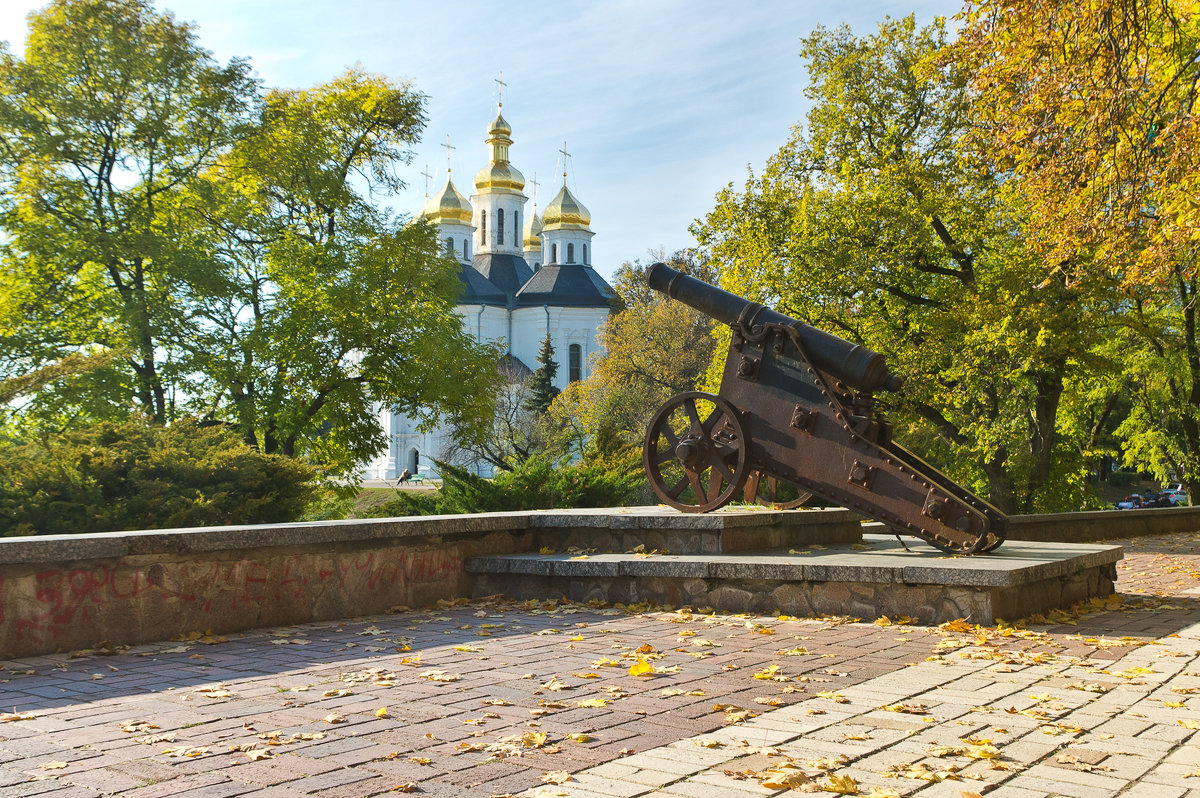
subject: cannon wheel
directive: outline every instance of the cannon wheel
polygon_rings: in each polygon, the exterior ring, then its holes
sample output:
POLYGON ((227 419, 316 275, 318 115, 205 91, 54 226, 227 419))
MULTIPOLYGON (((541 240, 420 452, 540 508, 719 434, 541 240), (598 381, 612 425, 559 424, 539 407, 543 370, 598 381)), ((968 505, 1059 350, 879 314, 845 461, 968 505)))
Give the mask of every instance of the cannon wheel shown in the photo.
POLYGON ((784 502, 778 501, 780 480, 761 471, 752 471, 748 477, 744 493, 746 501, 786 510, 799 508, 812 498, 812 494, 798 489, 798 494, 797 498, 784 502))
POLYGON ((748 439, 739 411, 722 398, 702 392, 687 392, 672 397, 655 414, 648 427, 643 450, 645 467, 651 487, 665 503, 685 512, 707 512, 722 507, 743 489, 749 472, 748 439))

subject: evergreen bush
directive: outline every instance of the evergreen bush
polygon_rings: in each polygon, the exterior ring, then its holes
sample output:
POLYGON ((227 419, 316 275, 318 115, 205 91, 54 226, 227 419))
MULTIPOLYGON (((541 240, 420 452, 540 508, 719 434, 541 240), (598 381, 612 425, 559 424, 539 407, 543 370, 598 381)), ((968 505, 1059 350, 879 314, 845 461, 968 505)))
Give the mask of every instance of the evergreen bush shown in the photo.
POLYGON ((297 519, 317 493, 316 468, 297 460, 277 455, 266 455, 245 444, 235 432, 223 427, 181 422, 166 426, 136 420, 117 423, 102 423, 37 441, 0 441, 0 535, 73 534, 119 530, 284 522, 297 519))
POLYGON ((443 485, 437 492, 398 491, 397 498, 373 508, 369 517, 385 517, 547 509, 588 508, 626 505, 644 480, 640 471, 624 469, 614 470, 587 464, 558 465, 545 456, 533 456, 509 472, 501 472, 493 479, 484 478, 447 463, 437 462, 443 485))

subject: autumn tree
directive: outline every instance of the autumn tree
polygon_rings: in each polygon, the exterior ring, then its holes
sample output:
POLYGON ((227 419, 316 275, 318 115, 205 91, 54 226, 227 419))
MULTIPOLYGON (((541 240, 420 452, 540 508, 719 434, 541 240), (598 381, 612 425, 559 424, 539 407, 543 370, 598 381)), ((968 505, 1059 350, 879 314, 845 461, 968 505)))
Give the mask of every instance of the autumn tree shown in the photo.
POLYGON ((980 140, 1018 177, 1013 183, 1029 209, 1030 240, 1044 258, 1048 277, 1082 287, 1101 281, 1119 283, 1125 297, 1114 315, 1124 380, 1134 405, 1122 437, 1130 463, 1166 476, 1169 471, 1185 474, 1192 496, 1200 495, 1200 340, 1197 336, 1197 300, 1200 296, 1196 242, 1200 223, 1200 120, 1193 111, 1200 74, 1200 20, 1192 4, 1158 0, 1112 0, 1082 5, 1056 1, 1034 7, 1016 0, 990 0, 971 7, 960 43, 948 54, 971 69, 980 140))
POLYGON ((441 415, 469 425, 486 415, 499 378, 494 365, 500 353, 465 334, 454 308, 461 288, 457 264, 444 253, 432 226, 395 219, 374 205, 369 197, 402 189, 393 166, 405 160, 423 125, 423 98, 408 85, 353 69, 331 82, 305 90, 269 91, 253 128, 178 203, 195 224, 192 231, 205 264, 188 286, 194 326, 180 345, 194 379, 195 409, 210 418, 228 421, 265 451, 293 455, 308 451, 332 469, 344 472, 381 449, 386 442, 378 418, 379 407, 396 407, 431 424, 441 415))
POLYGON ((136 0, 57 0, 31 16, 24 58, 0 50, 0 222, 5 234, 4 268, 0 281, 0 328, 10 374, 29 371, 82 351, 117 350, 121 355, 91 388, 103 394, 88 405, 93 412, 130 401, 160 423, 171 415, 172 386, 181 375, 174 358, 174 339, 188 322, 188 309, 177 300, 182 277, 177 267, 181 244, 170 196, 197 179, 239 135, 257 96, 247 63, 235 59, 222 67, 198 43, 191 27, 136 0))
POLYGON ((1083 499, 1081 441, 1063 437, 1058 413, 1099 329, 1089 315, 1092 300, 1061 281, 1046 282, 1043 262, 1024 244, 1022 206, 1006 191, 1004 179, 984 153, 964 146, 972 127, 967 75, 952 62, 935 60, 949 39, 942 21, 921 29, 910 18, 884 21, 876 34, 857 38, 848 28, 818 29, 803 41, 801 55, 809 62, 811 113, 759 175, 752 174, 740 191, 730 186, 718 195, 716 208, 693 230, 720 270, 723 287, 882 353, 908 381, 902 393, 877 397, 893 412, 906 443, 1011 513, 1075 506, 1083 499))
POLYGON ((0 53, 0 226, 5 234, 0 282, 0 340, 4 345, 3 377, 39 376, 16 385, 33 413, 62 428, 72 419, 121 418, 136 409, 158 424, 191 415, 236 428, 246 442, 267 453, 312 457, 329 472, 347 476, 385 444, 377 416, 383 407, 398 407, 432 425, 439 414, 471 422, 485 415, 497 382, 496 351, 464 334, 454 308, 460 289, 456 264, 442 251, 430 226, 394 218, 375 199, 404 189, 394 167, 406 161, 424 126, 424 97, 407 84, 355 69, 311 89, 261 91, 242 61, 220 66, 199 46, 193 30, 140 0, 57 0, 33 15, 25 56, 0 53))
MULTIPOLYGON (((713 352, 712 321, 683 303, 673 301, 647 287, 645 276, 647 267, 638 262, 622 264, 615 275, 614 288, 618 297, 618 309, 606 322, 601 333, 605 354, 594 362, 590 378, 571 384, 550 410, 560 447, 631 461, 637 461, 647 425, 654 412, 674 394, 695 389, 711 361, 713 352)), ((692 252, 682 251, 663 259, 675 268, 702 279, 715 280, 715 272, 692 252)))

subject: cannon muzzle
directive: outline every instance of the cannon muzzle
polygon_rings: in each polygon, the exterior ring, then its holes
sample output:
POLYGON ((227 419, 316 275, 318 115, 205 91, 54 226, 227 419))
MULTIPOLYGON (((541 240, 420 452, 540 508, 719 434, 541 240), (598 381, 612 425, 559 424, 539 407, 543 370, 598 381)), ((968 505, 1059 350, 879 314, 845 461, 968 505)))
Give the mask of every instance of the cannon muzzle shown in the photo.
POLYGON ((682 302, 716 320, 729 325, 739 324, 748 329, 755 325, 780 324, 795 329, 813 365, 851 387, 862 391, 899 390, 904 381, 888 369, 884 356, 859 345, 850 342, 692 277, 659 262, 652 265, 647 273, 647 283, 652 288, 682 302))

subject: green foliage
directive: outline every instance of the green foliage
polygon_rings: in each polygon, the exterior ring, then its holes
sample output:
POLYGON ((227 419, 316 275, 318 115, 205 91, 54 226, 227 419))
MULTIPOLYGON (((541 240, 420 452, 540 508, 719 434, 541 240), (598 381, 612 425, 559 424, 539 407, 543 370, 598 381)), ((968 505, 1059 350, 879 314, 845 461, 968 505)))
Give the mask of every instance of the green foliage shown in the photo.
POLYGON ((234 426, 247 443, 269 453, 308 457, 330 474, 349 475, 386 443, 376 417, 379 405, 403 408, 431 426, 437 412, 469 427, 486 416, 499 378, 492 365, 500 353, 465 334, 454 310, 461 289, 457 264, 443 252, 430 225, 393 218, 375 199, 403 189, 394 166, 406 161, 423 128, 425 98, 409 84, 354 69, 308 90, 261 90, 241 60, 222 67, 198 43, 193 30, 142 0, 57 0, 33 15, 24 57, 0 52, 0 378, 37 377, 6 387, 22 393, 24 422, 55 431, 84 420, 121 419, 135 409, 161 423, 191 415, 234 426))
POLYGON ((529 386, 530 394, 524 405, 525 409, 532 413, 544 415, 560 392, 553 383, 558 370, 558 365, 554 360, 554 349, 548 332, 543 341, 537 360, 539 367, 532 375, 529 386))
POLYGON ((381 517, 552 509, 623 506, 644 479, 639 471, 611 471, 598 466, 582 464, 558 465, 545 456, 532 456, 510 471, 500 471, 494 479, 487 479, 443 462, 436 463, 444 483, 438 492, 398 491, 397 498, 373 509, 370 516, 381 517))
POLYGON ((0 535, 76 534, 117 530, 283 522, 297 520, 315 494, 315 469, 296 460, 262 453, 242 443, 234 432, 219 426, 202 426, 188 420, 165 426, 136 421, 100 423, 53 438, 27 442, 9 441, 0 442, 0 535))
POLYGON ((1126 487, 1130 486, 1139 480, 1139 474, 1129 471, 1114 471, 1108 475, 1107 481, 1109 485, 1119 487, 1126 487))
MULTIPOLYGON (((548 415, 557 433, 556 447, 602 461, 629 460, 631 451, 640 465, 642 442, 649 419, 666 400, 680 392, 693 390, 714 356, 713 322, 683 303, 668 300, 664 295, 648 288, 645 278, 646 268, 639 263, 625 263, 618 269, 614 286, 619 299, 619 311, 608 318, 602 333, 606 354, 595 362, 589 379, 572 383, 553 404, 548 415)), ((668 265, 700 279, 715 280, 717 275, 705 260, 686 250, 664 258, 668 265)))
POLYGON ((723 287, 882 353, 907 382, 903 394, 876 397, 895 419, 898 438, 1010 513, 1077 507, 1083 485, 1085 438, 1080 430, 1064 428, 1058 416, 1065 400, 1085 396, 1071 389, 1073 380, 1111 366, 1091 353, 1109 324, 1095 295, 1046 276, 1047 270, 1022 239, 1022 208, 984 153, 963 146, 972 123, 965 75, 954 64, 935 61, 949 36, 942 22, 919 30, 910 18, 884 21, 876 35, 855 37, 849 28, 819 29, 803 41, 802 56, 809 62, 811 113, 759 175, 751 175, 740 192, 730 186, 718 195, 716 208, 692 230, 720 269, 723 287))

